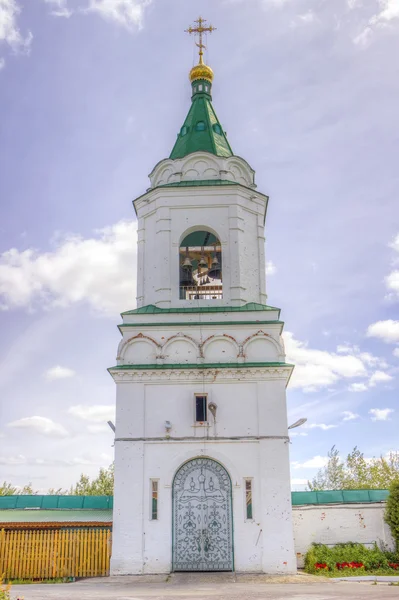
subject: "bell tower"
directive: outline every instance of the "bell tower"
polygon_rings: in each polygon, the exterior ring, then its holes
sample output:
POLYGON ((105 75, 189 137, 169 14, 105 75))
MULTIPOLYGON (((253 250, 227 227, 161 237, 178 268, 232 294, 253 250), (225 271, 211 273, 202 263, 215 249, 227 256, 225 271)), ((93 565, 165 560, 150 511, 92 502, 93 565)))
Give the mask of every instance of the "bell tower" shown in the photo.
POLYGON ((116 366, 108 369, 117 386, 116 411, 114 521, 111 569, 114 574, 165 573, 172 571, 228 571, 290 573, 296 570, 293 544, 286 402, 286 388, 293 366, 285 362, 280 310, 267 304, 265 273, 264 228, 268 197, 257 190, 254 171, 245 160, 234 154, 212 104, 213 70, 203 62, 203 36, 216 30, 200 17, 187 31, 198 36, 199 62, 190 70, 191 106, 169 157, 159 162, 150 175, 151 188, 133 202, 138 221, 137 308, 124 313, 116 366))

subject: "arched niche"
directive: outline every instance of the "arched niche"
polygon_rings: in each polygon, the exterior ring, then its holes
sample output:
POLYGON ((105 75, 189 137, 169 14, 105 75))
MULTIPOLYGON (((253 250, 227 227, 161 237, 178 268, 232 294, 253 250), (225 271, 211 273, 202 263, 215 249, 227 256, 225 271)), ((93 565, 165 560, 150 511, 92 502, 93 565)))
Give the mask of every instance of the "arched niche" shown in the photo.
POLYGON ((162 350, 162 354, 165 364, 196 364, 199 357, 199 349, 197 344, 192 339, 187 336, 175 336, 167 341, 162 350))
POLYGON ((128 342, 123 348, 121 352, 121 359, 123 364, 155 364, 157 360, 158 348, 156 344, 150 340, 145 338, 137 338, 128 342))
POLYGON ((279 362, 285 358, 282 350, 278 343, 272 337, 265 334, 258 335, 258 334, 249 339, 244 346, 244 354, 247 362, 279 362))
POLYGON ((222 253, 222 248, 220 240, 217 234, 208 229, 200 228, 185 233, 181 240, 179 250, 179 287, 181 300, 202 300, 223 299, 222 253))
POLYGON ((205 363, 236 363, 239 355, 239 347, 236 341, 228 336, 214 336, 205 342, 203 346, 203 354, 205 363))

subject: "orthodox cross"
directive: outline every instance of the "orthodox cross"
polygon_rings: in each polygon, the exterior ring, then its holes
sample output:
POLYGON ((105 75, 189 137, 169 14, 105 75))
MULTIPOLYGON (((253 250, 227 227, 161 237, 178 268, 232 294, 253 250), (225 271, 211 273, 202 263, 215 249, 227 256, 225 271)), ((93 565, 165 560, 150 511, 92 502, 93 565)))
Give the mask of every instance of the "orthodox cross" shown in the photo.
POLYGON ((199 36, 199 43, 196 42, 196 44, 199 49, 199 64, 203 64, 203 56, 204 52, 202 51, 207 48, 203 43, 203 33, 211 33, 217 29, 211 25, 206 26, 207 21, 201 17, 200 17, 195 21, 196 27, 190 26, 185 32, 191 34, 195 34, 199 36))

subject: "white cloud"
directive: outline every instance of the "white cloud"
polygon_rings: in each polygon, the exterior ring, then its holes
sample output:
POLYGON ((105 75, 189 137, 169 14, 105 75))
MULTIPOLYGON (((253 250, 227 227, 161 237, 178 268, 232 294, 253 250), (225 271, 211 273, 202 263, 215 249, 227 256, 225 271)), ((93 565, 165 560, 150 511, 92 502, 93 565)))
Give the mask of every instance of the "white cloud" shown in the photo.
POLYGON ((375 408, 369 410, 369 414, 371 415, 371 419, 374 421, 384 421, 389 420, 389 415, 393 413, 394 409, 387 408, 385 409, 379 409, 375 408))
POLYGON ((69 435, 66 429, 60 424, 56 423, 49 418, 38 416, 33 416, 20 419, 12 422, 8 424, 8 427, 22 429, 26 429, 32 432, 51 437, 66 437, 69 435))
POLYGON ((291 479, 291 485, 305 485, 309 482, 308 481, 307 479, 299 478, 295 478, 291 479))
POLYGON ((16 0, 0 0, 0 42, 5 41, 14 52, 23 51, 28 52, 33 37, 30 32, 24 39, 19 29, 17 23, 17 19, 21 11, 20 7, 16 0))
POLYGON ((375 387, 378 383, 382 383, 392 381, 393 377, 387 373, 380 371, 375 371, 370 378, 369 383, 369 387, 375 387))
MULTIPOLYGON (((359 33, 354 39, 354 43, 360 46, 367 46, 378 29, 386 28, 390 23, 392 21, 399 18, 399 4, 398 0, 379 0, 378 3, 381 9, 373 15, 369 20, 367 25, 362 32, 359 33)), ((353 0, 348 1, 353 2, 353 0)))
POLYGON ((69 408, 67 413, 82 420, 88 421, 92 423, 102 423, 106 428, 106 422, 109 420, 115 421, 115 405, 77 405, 69 408))
POLYGON ((354 392, 358 393, 360 392, 364 392, 368 390, 368 386, 364 383, 352 383, 348 388, 350 392, 354 392))
POLYGON ((289 436, 292 437, 304 437, 308 436, 308 433, 304 432, 297 432, 293 431, 292 433, 290 430, 289 436))
POLYGON ((15 456, 0 456, 0 464, 3 465, 8 465, 13 466, 24 465, 28 462, 27 461, 26 457, 23 455, 19 455, 15 456))
POLYGON ((350 411, 345 411, 342 413, 343 417, 343 421, 347 421, 354 420, 360 417, 359 416, 359 415, 350 411))
POLYGON ((393 355, 397 358, 399 358, 399 348, 395 348, 393 351, 393 355))
POLYGON ((399 321, 389 320, 379 321, 369 326, 367 332, 367 337, 374 337, 382 339, 385 343, 394 343, 399 342, 399 321))
POLYGON ((80 456, 66 459, 60 458, 53 458, 27 457, 23 455, 11 456, 0 456, 0 465, 19 466, 23 465, 42 466, 63 466, 67 467, 97 465, 109 465, 113 459, 110 455, 103 453, 96 455, 90 453, 80 456))
POLYGON ((292 333, 286 332, 283 336, 285 341, 287 358, 288 362, 293 362, 296 366, 290 384, 294 388, 302 388, 308 391, 312 391, 330 386, 341 379, 357 377, 367 377, 367 372, 365 366, 360 358, 351 354, 343 355, 309 348, 306 343, 296 340, 292 333))
POLYGON ((61 379, 70 378, 75 376, 75 371, 66 367, 63 367, 58 365, 47 370, 44 375, 47 380, 50 381, 61 379))
POLYGON ((316 456, 308 460, 303 463, 295 462, 291 463, 294 469, 306 468, 310 468, 319 469, 325 466, 328 462, 328 457, 316 456))
POLYGON ((272 261, 268 261, 266 265, 266 275, 273 275, 277 272, 277 268, 276 267, 272 261))
POLYGON ((89 0, 86 12, 94 12, 98 14, 106 20, 111 21, 130 30, 141 29, 143 25, 143 20, 145 8, 151 4, 152 0, 89 0))
POLYGON ((391 21, 392 19, 399 18, 399 4, 397 0, 379 0, 380 5, 382 9, 378 14, 373 17, 373 21, 377 23, 384 21, 391 21))
POLYGON ((40 304, 46 308, 67 307, 79 302, 87 302, 92 308, 101 313, 113 315, 134 306, 136 281, 135 272, 136 240, 137 226, 135 222, 121 221, 114 225, 97 231, 97 237, 85 239, 76 235, 65 236, 58 244, 54 251, 41 253, 31 248, 21 252, 16 249, 12 249, 0 255, 0 309, 23 308, 30 308, 40 304))
POLYGON ((318 428, 324 430, 324 431, 332 429, 337 427, 337 425, 329 425, 322 423, 320 424, 306 424, 305 427, 309 429, 314 429, 318 428))
POLYGON ((0 72, 5 66, 5 62, 4 58, 0 57, 0 72))
POLYGON ((67 0, 43 0, 52 7, 51 13, 53 16, 69 18, 74 13, 67 5, 67 0))
MULTIPOLYGON (((87 430, 88 432, 93 434, 106 433, 111 433, 111 429, 109 427, 107 423, 103 424, 91 424, 87 426, 87 430)), ((107 420, 111 420, 113 419, 109 419, 107 420)))

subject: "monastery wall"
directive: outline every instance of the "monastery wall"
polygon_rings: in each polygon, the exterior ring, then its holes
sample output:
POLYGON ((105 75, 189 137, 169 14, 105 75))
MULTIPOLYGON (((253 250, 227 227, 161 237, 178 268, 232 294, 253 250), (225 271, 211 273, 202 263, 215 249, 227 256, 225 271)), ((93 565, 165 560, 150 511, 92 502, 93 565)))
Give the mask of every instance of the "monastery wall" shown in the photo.
POLYGON ((380 546, 382 542, 393 550, 394 543, 389 527, 384 521, 385 503, 375 503, 365 504, 356 504, 323 505, 311 506, 293 506, 293 514, 294 536, 298 568, 303 568, 305 555, 312 543, 319 543, 329 545, 335 545, 339 543, 356 542, 369 546, 377 542, 380 546))

